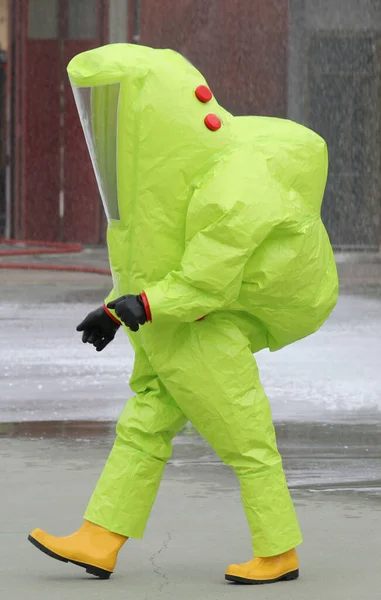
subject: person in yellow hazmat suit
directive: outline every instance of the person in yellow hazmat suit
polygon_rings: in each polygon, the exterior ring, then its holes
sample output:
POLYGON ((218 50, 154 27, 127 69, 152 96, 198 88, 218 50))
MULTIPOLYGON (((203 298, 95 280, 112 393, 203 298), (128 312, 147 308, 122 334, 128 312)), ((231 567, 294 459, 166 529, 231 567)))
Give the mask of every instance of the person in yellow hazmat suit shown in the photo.
POLYGON ((321 219, 321 205, 327 177, 327 151, 325 142, 314 132, 298 124, 282 119, 232 116, 218 104, 200 72, 177 52, 119 43, 80 53, 69 63, 68 72, 108 221, 108 247, 114 286, 104 305, 88 315, 78 327, 86 341, 101 351, 123 326, 136 353, 131 386, 136 395, 129 400, 119 419, 115 444, 88 506, 81 529, 67 537, 54 537, 37 528, 28 537, 35 546, 56 559, 77 564, 100 578, 108 578, 114 569, 118 552, 128 538, 142 537, 165 467, 172 450, 171 441, 189 420, 225 463, 233 468, 239 481, 255 557, 246 564, 228 566, 225 577, 231 581, 256 584, 296 579, 300 575, 296 547, 303 541, 277 447, 270 406, 263 389, 253 354, 265 348, 275 351, 317 331, 335 306, 338 292, 337 273, 330 241, 321 219))

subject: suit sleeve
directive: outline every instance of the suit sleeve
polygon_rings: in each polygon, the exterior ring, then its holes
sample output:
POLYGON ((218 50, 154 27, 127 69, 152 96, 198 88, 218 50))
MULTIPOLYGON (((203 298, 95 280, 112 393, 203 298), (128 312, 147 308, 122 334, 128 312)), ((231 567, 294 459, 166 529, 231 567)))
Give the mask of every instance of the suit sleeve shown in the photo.
POLYGON ((242 283, 245 264, 254 251, 270 233, 281 217, 279 206, 279 185, 270 173, 266 158, 247 147, 233 152, 220 161, 195 190, 187 213, 185 250, 179 267, 171 272, 162 280, 144 290, 150 307, 153 321, 163 318, 175 318, 184 322, 192 322, 214 311, 226 308, 238 297, 242 283))

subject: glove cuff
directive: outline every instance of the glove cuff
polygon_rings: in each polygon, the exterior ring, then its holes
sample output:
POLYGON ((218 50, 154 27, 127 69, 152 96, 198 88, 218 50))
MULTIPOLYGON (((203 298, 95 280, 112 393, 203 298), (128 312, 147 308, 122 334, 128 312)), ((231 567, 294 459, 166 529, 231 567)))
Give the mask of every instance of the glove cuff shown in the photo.
POLYGON ((107 307, 105 303, 103 306, 104 312, 116 323, 120 326, 122 324, 120 320, 111 313, 111 312, 107 307))
POLYGON ((146 315, 147 320, 148 322, 152 322, 152 316, 149 302, 147 297, 144 291, 140 294, 140 298, 141 297, 143 303, 146 315))

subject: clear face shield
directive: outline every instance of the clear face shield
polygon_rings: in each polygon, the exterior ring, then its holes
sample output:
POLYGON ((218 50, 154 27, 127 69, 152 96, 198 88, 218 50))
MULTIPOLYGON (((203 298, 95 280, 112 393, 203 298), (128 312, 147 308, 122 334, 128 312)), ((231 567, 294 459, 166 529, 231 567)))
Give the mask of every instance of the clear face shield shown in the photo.
POLYGON ((120 88, 120 83, 89 87, 78 87, 72 86, 74 96, 93 166, 106 215, 108 220, 120 220, 118 200, 117 172, 118 136, 118 112, 120 88))

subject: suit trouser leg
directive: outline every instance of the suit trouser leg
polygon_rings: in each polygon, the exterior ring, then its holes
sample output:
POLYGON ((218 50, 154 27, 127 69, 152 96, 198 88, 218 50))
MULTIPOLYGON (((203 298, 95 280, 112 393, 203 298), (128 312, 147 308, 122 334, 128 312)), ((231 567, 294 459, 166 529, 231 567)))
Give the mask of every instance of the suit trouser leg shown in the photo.
POLYGON ((242 331, 228 314, 219 313, 209 316, 201 322, 175 325, 170 323, 153 326, 142 331, 142 341, 154 369, 181 410, 213 448, 222 460, 233 468, 239 480, 244 508, 251 531, 254 552, 258 556, 266 557, 283 553, 301 543, 302 539, 291 497, 287 485, 280 456, 277 447, 270 406, 260 381, 257 365, 251 351, 246 332, 242 331))
POLYGON ((116 533, 133 538, 141 538, 154 502, 166 464, 172 453, 172 440, 186 424, 187 419, 158 378, 136 336, 130 336, 135 350, 135 363, 130 385, 136 395, 128 401, 119 419, 117 426, 117 436, 112 450, 86 510, 85 519, 116 533))

